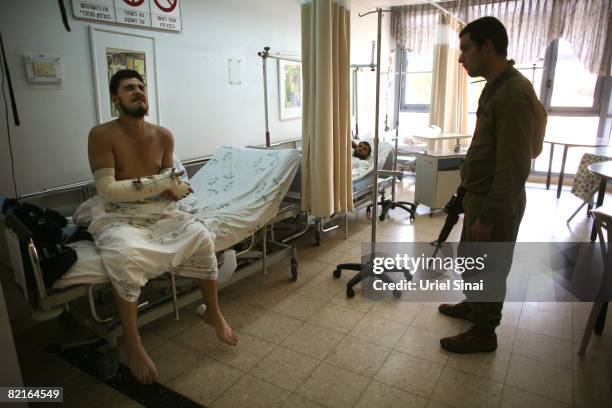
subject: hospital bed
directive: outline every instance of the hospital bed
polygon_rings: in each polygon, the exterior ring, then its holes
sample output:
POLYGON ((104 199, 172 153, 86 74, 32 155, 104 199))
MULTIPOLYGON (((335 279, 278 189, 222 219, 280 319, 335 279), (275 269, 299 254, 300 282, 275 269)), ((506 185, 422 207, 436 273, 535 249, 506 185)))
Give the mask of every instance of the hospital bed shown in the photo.
MULTIPOLYGON (((223 288, 259 271, 287 257, 291 256, 291 280, 297 280, 298 270, 297 252, 294 247, 275 240, 268 226, 299 213, 299 205, 284 197, 300 163, 300 155, 294 150, 270 151, 222 146, 189 181, 195 193, 180 202, 181 209, 195 215, 215 237, 215 246, 219 263, 219 287, 223 288)), ((33 309, 32 319, 42 321, 58 317, 65 322, 76 320, 90 329, 98 336, 94 341, 105 340, 112 350, 116 350, 118 337, 122 335, 122 327, 115 312, 112 289, 97 249, 92 241, 80 241, 70 244, 78 253, 78 261, 51 287, 45 287, 39 254, 30 232, 15 216, 8 216, 5 220, 8 247, 15 279, 33 309)), ((146 285, 139 300, 138 322, 140 326, 173 312, 178 320, 180 308, 201 299, 201 292, 193 280, 177 277, 171 273, 152 280, 146 285)), ((117 366, 116 352, 110 352, 99 365, 99 373, 107 378, 113 376, 117 366)), ((86 201, 75 214, 75 221, 84 222, 88 205, 86 201)))
MULTIPOLYGON (((362 160, 352 157, 352 190, 353 208, 358 209, 367 206, 367 211, 369 214, 372 203, 371 189, 374 181, 374 159, 371 155, 367 160, 362 160)), ((293 235, 288 239, 283 239, 284 243, 305 233, 310 225, 315 225, 314 233, 316 246, 319 246, 322 238, 322 234, 338 229, 339 225, 334 223, 337 217, 333 215, 329 218, 312 217, 307 215, 306 224, 302 231, 293 235)), ((379 169, 392 170, 394 157, 394 151, 390 143, 382 141, 379 144, 379 169)), ((301 168, 298 172, 289 189, 287 197, 300 201, 302 188, 301 185, 301 168)), ((393 181, 392 177, 387 176, 378 179, 378 191, 380 195, 380 202, 385 202, 385 191, 392 185, 393 181)), ((348 226, 346 213, 344 217, 345 233, 345 238, 348 238, 348 226)))

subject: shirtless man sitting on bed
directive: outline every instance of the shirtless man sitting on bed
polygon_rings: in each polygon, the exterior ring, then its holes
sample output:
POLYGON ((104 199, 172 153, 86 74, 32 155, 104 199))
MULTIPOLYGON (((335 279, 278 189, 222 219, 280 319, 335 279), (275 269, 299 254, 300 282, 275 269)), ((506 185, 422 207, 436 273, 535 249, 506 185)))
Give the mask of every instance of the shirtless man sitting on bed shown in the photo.
POLYGON ((99 195, 104 203, 92 208, 92 222, 89 228, 100 251, 103 262, 113 285, 120 318, 125 334, 125 340, 130 368, 135 378, 142 383, 153 383, 159 376, 156 366, 143 347, 137 325, 137 301, 140 289, 148 280, 171 270, 177 275, 192 277, 199 281, 206 308, 203 320, 214 328, 219 339, 229 345, 236 345, 238 338, 225 320, 218 305, 216 280, 217 267, 212 238, 203 225, 186 213, 179 211, 175 202, 191 192, 191 188, 170 170, 173 166, 173 136, 167 129, 145 122, 144 117, 148 110, 146 87, 142 78, 135 70, 121 70, 111 77, 110 88, 112 102, 120 114, 118 119, 92 128, 89 135, 89 161, 99 195))

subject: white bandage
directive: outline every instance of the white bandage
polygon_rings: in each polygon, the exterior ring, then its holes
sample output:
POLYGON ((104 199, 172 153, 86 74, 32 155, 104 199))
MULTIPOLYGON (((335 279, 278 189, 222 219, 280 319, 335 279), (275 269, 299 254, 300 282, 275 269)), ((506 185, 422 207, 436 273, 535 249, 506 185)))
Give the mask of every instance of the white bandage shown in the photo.
POLYGON ((114 202, 141 202, 150 197, 156 196, 169 189, 177 197, 182 198, 188 194, 190 190, 189 184, 181 181, 169 171, 165 171, 160 174, 143 178, 139 180, 135 179, 131 179, 119 181, 115 180, 115 170, 112 168, 103 168, 94 172, 94 178, 98 194, 107 201, 114 202))

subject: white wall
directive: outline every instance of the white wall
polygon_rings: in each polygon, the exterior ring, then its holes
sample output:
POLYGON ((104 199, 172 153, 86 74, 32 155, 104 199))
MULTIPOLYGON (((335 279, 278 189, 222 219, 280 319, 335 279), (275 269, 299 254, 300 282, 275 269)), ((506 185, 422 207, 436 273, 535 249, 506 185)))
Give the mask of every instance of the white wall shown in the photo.
MULTIPOLYGON (((88 28, 90 24, 125 32, 155 36, 157 43, 157 69, 162 125, 174 132, 177 152, 184 160, 209 154, 225 143, 242 145, 265 143, 265 137, 261 59, 256 52, 269 45, 275 53, 300 54, 300 10, 298 0, 181 0, 183 31, 176 33, 146 29, 132 29, 122 26, 75 20, 72 16, 71 1, 66 1, 72 33, 63 28, 57 1, 46 0, 0 0, 0 23, 22 125, 15 128, 9 111, 9 124, 13 146, 18 191, 20 195, 91 178, 87 161, 87 133, 96 123, 92 68, 88 28), (23 53, 58 55, 63 58, 64 80, 61 85, 32 85, 26 82, 23 53), (242 59, 242 85, 228 85, 228 58, 242 59)), ((302 136, 300 119, 280 122, 278 118, 277 70, 275 61, 269 60, 270 129, 273 142, 302 136)), ((0 195, 13 195, 8 149, 4 103, 0 101, 0 195)))

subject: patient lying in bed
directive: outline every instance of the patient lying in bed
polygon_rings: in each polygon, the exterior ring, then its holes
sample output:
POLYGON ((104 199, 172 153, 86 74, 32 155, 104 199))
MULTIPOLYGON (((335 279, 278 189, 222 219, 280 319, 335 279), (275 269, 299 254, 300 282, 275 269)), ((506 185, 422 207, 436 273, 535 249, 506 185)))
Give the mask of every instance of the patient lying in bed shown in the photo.
POLYGON ((168 130, 145 122, 144 116, 148 108, 146 90, 142 77, 135 71, 121 70, 110 79, 110 90, 112 101, 120 113, 119 119, 94 127, 89 134, 89 159, 98 194, 102 199, 99 204, 91 209, 92 220, 89 229, 101 254, 102 261, 113 285, 121 322, 125 333, 125 344, 131 370, 136 379, 144 383, 152 383, 158 376, 157 368, 144 349, 137 329, 136 308, 141 288, 151 279, 170 271, 199 281, 207 309, 203 316, 204 321, 214 328, 220 340, 230 345, 237 344, 237 337, 220 312, 217 297, 217 265, 212 236, 195 216, 179 210, 176 202, 192 192, 190 186, 181 180, 171 169, 173 161, 173 136, 168 130))

